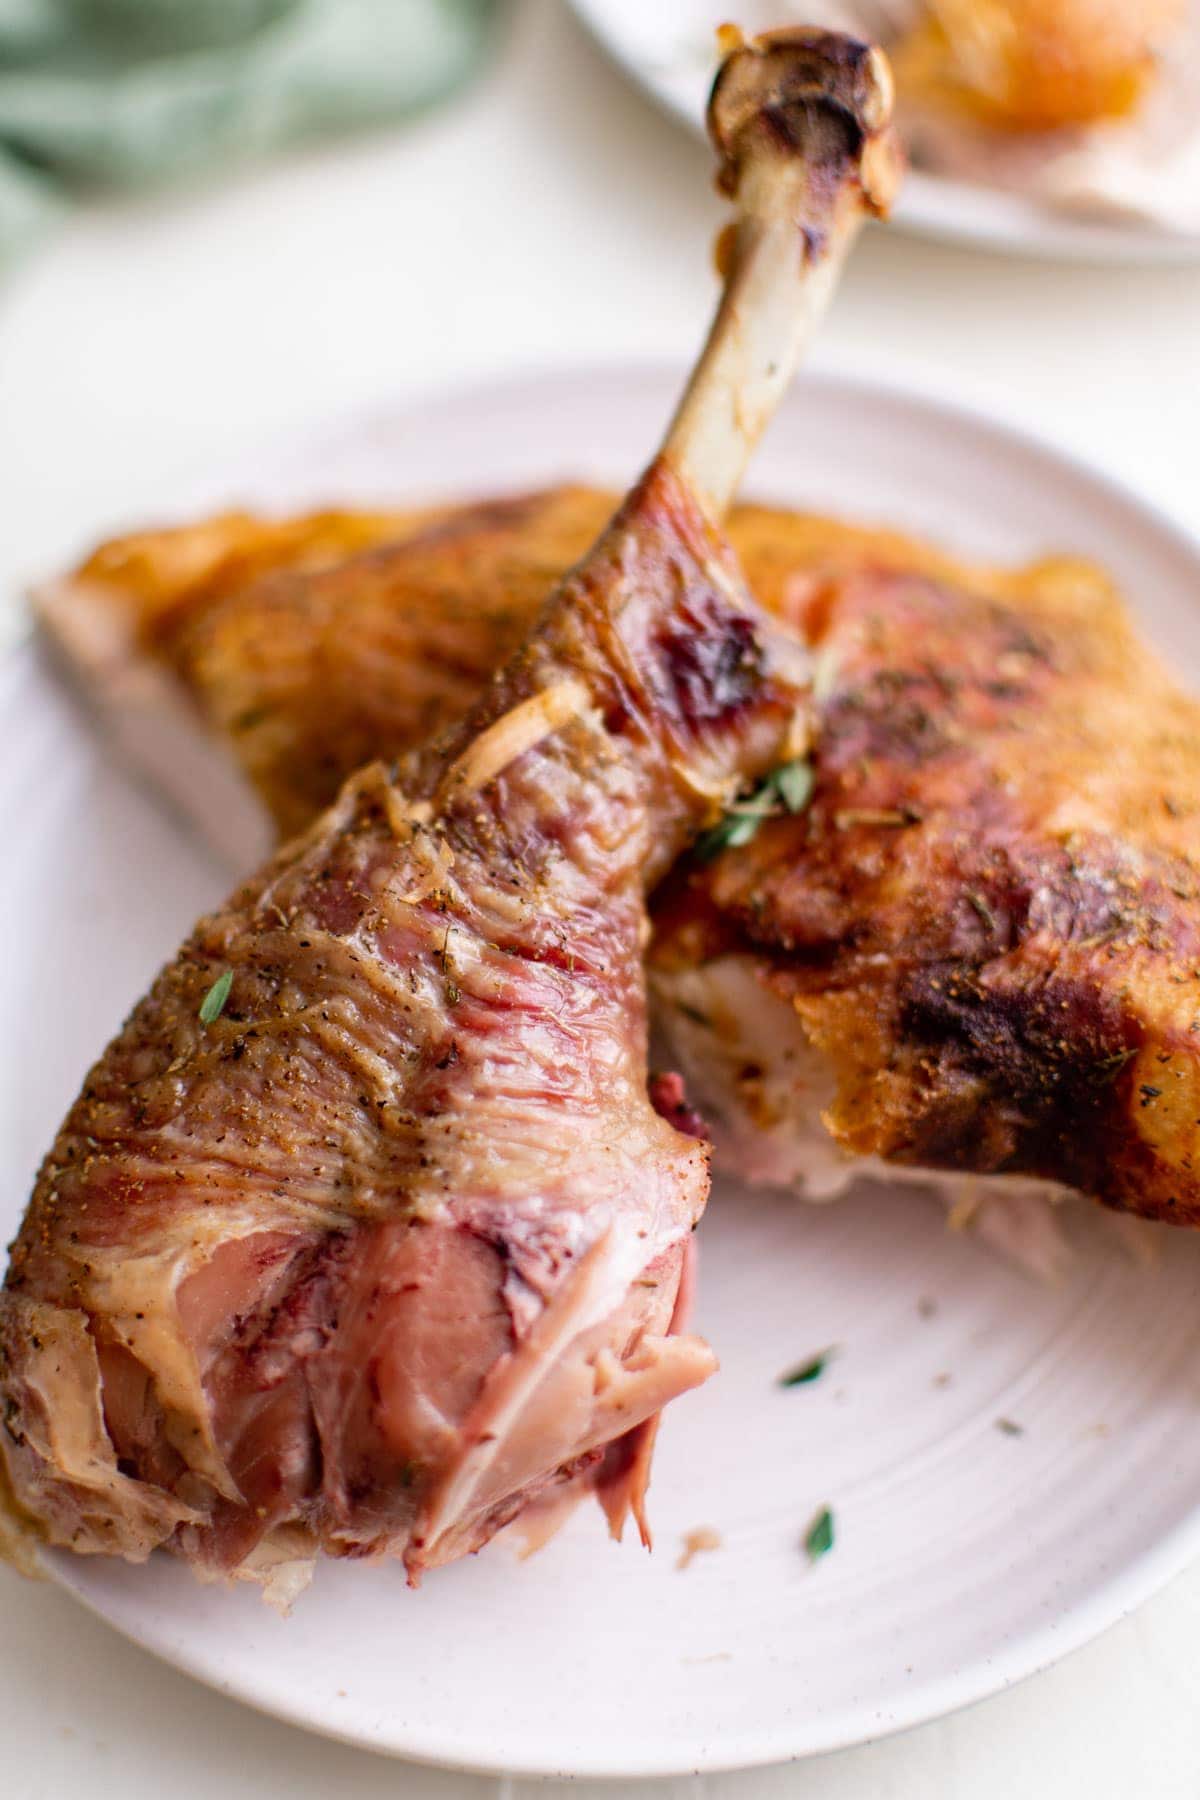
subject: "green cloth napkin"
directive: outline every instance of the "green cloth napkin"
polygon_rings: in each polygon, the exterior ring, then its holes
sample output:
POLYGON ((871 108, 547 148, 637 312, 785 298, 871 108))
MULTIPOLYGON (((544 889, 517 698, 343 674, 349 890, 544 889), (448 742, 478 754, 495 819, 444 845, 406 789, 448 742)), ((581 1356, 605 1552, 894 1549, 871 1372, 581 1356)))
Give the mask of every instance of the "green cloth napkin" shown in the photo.
POLYGON ((82 189, 129 188, 184 178, 295 139, 402 117, 446 94, 472 71, 483 47, 494 0, 0 0, 0 267, 82 189))

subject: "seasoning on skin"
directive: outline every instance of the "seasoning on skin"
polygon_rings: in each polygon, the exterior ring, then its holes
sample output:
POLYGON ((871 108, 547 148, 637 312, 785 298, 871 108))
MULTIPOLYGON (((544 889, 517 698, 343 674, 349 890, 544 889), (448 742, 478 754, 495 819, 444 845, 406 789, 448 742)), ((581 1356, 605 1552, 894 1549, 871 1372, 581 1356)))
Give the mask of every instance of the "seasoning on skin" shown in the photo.
POLYGON ((1129 1049, 1115 1053, 1111 1056, 1104 1059, 1097 1065, 1099 1077, 1102 1081, 1109 1082, 1113 1081, 1117 1076, 1136 1055, 1136 1050, 1129 1049))
POLYGON ((919 809, 908 805, 897 808, 855 808, 839 810, 834 816, 834 826, 841 832, 859 827, 900 828, 921 823, 923 816, 919 809))
POLYGON ((966 897, 969 903, 980 919, 990 931, 995 931, 997 924, 996 916, 983 896, 975 890, 967 890, 966 897))

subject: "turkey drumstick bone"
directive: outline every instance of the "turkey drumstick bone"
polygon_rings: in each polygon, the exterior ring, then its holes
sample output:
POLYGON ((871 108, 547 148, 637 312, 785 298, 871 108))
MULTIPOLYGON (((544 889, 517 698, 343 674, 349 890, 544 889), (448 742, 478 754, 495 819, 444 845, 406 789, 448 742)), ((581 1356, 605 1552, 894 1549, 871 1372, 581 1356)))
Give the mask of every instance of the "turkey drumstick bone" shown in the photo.
POLYGON ((707 1148, 656 1114, 647 1097, 643 894, 731 791, 788 755, 805 686, 796 650, 756 613, 714 524, 830 290, 862 212, 885 206, 895 172, 885 67, 876 52, 834 35, 791 33, 736 49, 717 76, 709 119, 739 216, 725 296, 702 359, 658 457, 462 726, 394 767, 363 770, 324 817, 198 927, 93 1070, 40 1173, 0 1302, 0 1510, 21 1535, 137 1559, 164 1544, 205 1573, 254 1577, 286 1600, 317 1554, 402 1556, 410 1575, 478 1547, 528 1502, 572 1481, 594 1485, 616 1531, 630 1507, 640 1523, 657 1411, 714 1368, 707 1346, 679 1332, 690 1235, 708 1192, 707 1148))
POLYGON ((867 213, 887 214, 903 169, 898 140, 888 128, 894 99, 890 68, 881 50, 829 32, 779 31, 732 52, 718 72, 709 104, 708 129, 721 159, 717 185, 735 201, 736 217, 720 243, 725 288, 710 334, 667 434, 662 451, 716 521, 732 502, 747 461, 832 298, 843 263, 867 213))

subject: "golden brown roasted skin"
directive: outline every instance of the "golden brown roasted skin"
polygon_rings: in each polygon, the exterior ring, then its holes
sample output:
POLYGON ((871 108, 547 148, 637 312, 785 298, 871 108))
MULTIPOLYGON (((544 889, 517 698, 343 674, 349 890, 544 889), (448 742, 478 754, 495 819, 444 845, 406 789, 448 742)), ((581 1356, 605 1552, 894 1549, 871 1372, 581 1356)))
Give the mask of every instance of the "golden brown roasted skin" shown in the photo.
MULTIPOLYGON (((303 827, 335 797, 345 777, 367 762, 417 742, 466 711, 487 679, 522 638, 549 590, 595 539, 618 499, 608 491, 565 486, 426 514, 319 514, 283 523, 230 515, 196 527, 147 532, 105 544, 51 593, 51 624, 65 639, 80 614, 120 639, 125 659, 144 658, 175 679, 179 699, 196 708, 209 731, 229 744, 284 837, 303 827)), ((955 573, 952 560, 890 532, 865 530, 823 518, 746 505, 733 508, 727 529, 756 594, 773 612, 792 612, 812 582, 872 561, 955 573)))
MULTIPOLYGON (((1065 559, 1014 572, 968 568, 897 535, 748 505, 734 512, 728 530, 755 594, 823 651, 811 803, 802 817, 768 821, 750 845, 680 871, 658 898, 652 960, 661 978, 733 955, 750 959, 762 983, 789 1001, 832 1070, 837 1096, 825 1122, 846 1150, 916 1167, 1037 1176, 1080 1188, 1131 1212, 1190 1223, 1200 1220, 1200 1191, 1192 1165, 1200 1116, 1200 915, 1195 849, 1200 803, 1200 713, 1136 639, 1119 600, 1094 568, 1065 559)), ((552 580, 591 540, 612 499, 588 489, 571 488, 465 508, 333 568, 280 570, 247 582, 236 560, 147 634, 214 729, 226 736, 283 830, 302 824, 361 760, 398 747, 465 703, 520 634, 552 580)), ((176 555, 178 534, 163 533, 162 555, 176 555)))
POLYGON ((791 1001, 811 1042, 833 1062, 837 1096, 825 1122, 848 1150, 912 1166, 1046 1177, 1145 1217, 1200 1223, 1200 839, 1200 707, 1179 692, 1133 632, 1120 602, 1087 568, 1062 565, 990 594, 913 573, 869 570, 814 594, 805 612, 806 635, 826 656, 815 734, 813 800, 803 816, 767 821, 751 844, 677 876, 657 904, 656 960, 695 963, 734 948, 753 955, 764 983, 791 1001))

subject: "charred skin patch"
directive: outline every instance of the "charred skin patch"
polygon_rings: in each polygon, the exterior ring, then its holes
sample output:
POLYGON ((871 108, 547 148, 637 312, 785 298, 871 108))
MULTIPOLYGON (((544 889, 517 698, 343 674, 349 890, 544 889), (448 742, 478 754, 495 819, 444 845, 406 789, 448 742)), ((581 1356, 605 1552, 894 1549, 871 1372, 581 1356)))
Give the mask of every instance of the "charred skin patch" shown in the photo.
MULTIPOLYGON (((1114 1083, 1143 1040, 1142 1027, 1113 1000, 1081 981, 1050 980, 1036 993, 990 990, 972 969, 942 965, 918 971, 909 983, 901 1004, 901 1029, 918 1055, 933 1056, 942 1085, 950 1092, 964 1077, 985 1083, 990 1094, 1006 1107, 1014 1140, 1010 1154, 1025 1169, 1037 1167, 1043 1160, 1047 1131, 1054 1137, 1055 1168, 1039 1171, 1061 1177, 1061 1132, 1065 1119, 1081 1130, 1088 1115, 1111 1105, 1114 1083)), ((936 1104, 925 1116, 911 1155, 936 1166, 979 1167, 978 1116, 961 1121, 966 1135, 960 1138, 952 1113, 940 1114, 936 1104)))
POLYGON ((667 700, 673 713, 691 735, 732 724, 745 709, 762 696, 764 655, 753 621, 744 614, 733 612, 718 595, 709 590, 690 595, 654 639, 664 684, 658 697, 667 700))
POLYGON ((729 549, 716 537, 710 521, 668 462, 660 457, 646 473, 629 500, 646 526, 634 550, 621 532, 625 508, 615 517, 609 536, 614 558, 614 578, 602 589, 583 573, 567 579, 581 603, 603 606, 605 630, 617 649, 598 684, 607 728, 614 737, 657 735, 674 756, 687 757, 726 734, 753 730, 756 716, 778 720, 780 704, 795 705, 795 688, 774 682, 758 625, 739 600, 744 580, 729 549), (648 613, 641 596, 665 590, 671 593, 672 603, 648 613))

